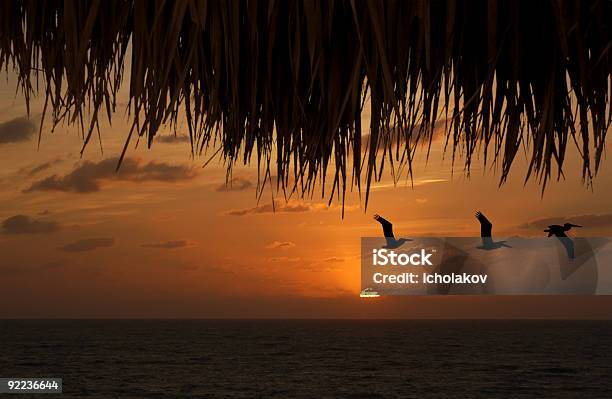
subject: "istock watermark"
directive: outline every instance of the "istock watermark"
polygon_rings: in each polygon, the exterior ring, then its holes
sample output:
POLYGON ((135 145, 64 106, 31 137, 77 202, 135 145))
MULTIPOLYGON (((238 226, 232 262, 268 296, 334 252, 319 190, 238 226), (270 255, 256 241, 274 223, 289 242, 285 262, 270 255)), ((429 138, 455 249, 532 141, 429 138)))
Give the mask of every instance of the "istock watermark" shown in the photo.
POLYGON ((410 253, 412 254, 402 253, 398 254, 393 250, 389 250, 382 248, 384 249, 374 249, 373 251, 372 264, 381 266, 390 265, 398 266, 415 265, 428 265, 432 266, 430 259, 433 253, 427 253, 425 249, 421 249, 420 253, 410 253))
POLYGON ((483 245, 481 237, 424 237, 407 239, 389 249, 389 242, 379 237, 364 237, 361 241, 361 296, 369 298, 390 295, 606 295, 612 295, 612 239, 607 237, 569 238, 559 239, 555 237, 545 238, 511 237, 503 239, 504 246, 483 245))

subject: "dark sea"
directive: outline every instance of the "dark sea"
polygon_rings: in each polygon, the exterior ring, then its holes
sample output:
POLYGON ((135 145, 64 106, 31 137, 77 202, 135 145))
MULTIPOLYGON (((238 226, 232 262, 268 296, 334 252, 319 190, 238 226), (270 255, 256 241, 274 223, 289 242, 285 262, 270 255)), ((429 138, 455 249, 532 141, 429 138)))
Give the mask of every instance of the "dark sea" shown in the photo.
MULTIPOLYGON (((612 398, 612 321, 297 321, 247 321, 101 321, 0 321, 0 377, 58 377, 63 379, 63 395, 35 395, 41 398, 346 398, 492 398, 496 397, 513 398, 612 398)), ((29 395, 4 395, 19 399, 29 395)))

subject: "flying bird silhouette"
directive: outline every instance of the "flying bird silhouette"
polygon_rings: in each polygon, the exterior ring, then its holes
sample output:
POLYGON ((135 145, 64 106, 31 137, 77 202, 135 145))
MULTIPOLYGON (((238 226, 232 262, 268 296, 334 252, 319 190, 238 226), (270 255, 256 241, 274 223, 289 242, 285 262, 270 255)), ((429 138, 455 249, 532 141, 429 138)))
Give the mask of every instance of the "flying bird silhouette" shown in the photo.
POLYGON ((561 242, 565 249, 569 259, 574 259, 575 255, 574 247, 574 243, 571 238, 567 236, 566 232, 570 230, 574 227, 580 228, 584 226, 582 226, 569 223, 565 223, 564 225, 551 225, 543 231, 548 233, 548 237, 555 236, 561 242))
POLYGON ((486 217, 486 216, 479 211, 475 212, 475 216, 480 223, 481 227, 482 246, 478 246, 477 248, 487 250, 493 250, 505 247, 511 248, 511 246, 507 245, 505 241, 493 241, 492 236, 492 224, 486 217))
POLYGON ((543 231, 548 233, 548 237, 550 237, 554 235, 556 237, 567 237, 566 232, 570 230, 572 227, 576 227, 581 228, 584 226, 568 223, 563 224, 565 225, 549 225, 548 228, 543 231))
POLYGON ((412 240, 404 238, 396 239, 394 235, 392 227, 392 223, 388 221, 376 213, 373 218, 382 225, 383 231, 387 244, 382 247, 388 249, 393 249, 397 248, 401 246, 405 243, 412 240))

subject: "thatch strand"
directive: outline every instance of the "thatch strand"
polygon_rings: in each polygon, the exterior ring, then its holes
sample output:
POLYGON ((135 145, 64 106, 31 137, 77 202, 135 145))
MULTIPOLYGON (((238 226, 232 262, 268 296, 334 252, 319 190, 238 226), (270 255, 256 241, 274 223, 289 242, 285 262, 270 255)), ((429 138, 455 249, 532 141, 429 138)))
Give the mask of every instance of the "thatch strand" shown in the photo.
POLYGON ((161 126, 185 116, 195 154, 218 142, 228 167, 240 161, 248 163, 255 154, 264 182, 276 175, 279 186, 308 194, 332 169, 333 193, 343 199, 349 178, 361 190, 362 180, 368 188, 387 164, 394 172, 407 166, 411 173, 416 144, 431 140, 435 121, 445 119, 448 151, 463 158, 468 174, 475 154, 483 154, 485 163, 493 161, 501 167, 501 182, 505 182, 516 154, 523 148, 530 153, 529 176, 536 175, 543 187, 551 177, 560 178, 568 141, 576 142, 583 159, 583 178, 589 183, 600 164, 611 119, 612 3, 608 0, 486 0, 408 1, 352 0, 319 1, 305 0, 271 1, 255 0, 218 1, 2 0, 0 4, 0 67, 16 69, 27 104, 38 89, 36 77, 43 76, 46 109, 55 125, 65 120, 82 125, 85 146, 98 131, 98 120, 104 113, 111 118, 131 45, 130 108, 133 125, 125 148, 134 135, 147 138, 149 147, 161 126), (369 141, 363 142, 361 117, 365 102, 370 108, 369 141))

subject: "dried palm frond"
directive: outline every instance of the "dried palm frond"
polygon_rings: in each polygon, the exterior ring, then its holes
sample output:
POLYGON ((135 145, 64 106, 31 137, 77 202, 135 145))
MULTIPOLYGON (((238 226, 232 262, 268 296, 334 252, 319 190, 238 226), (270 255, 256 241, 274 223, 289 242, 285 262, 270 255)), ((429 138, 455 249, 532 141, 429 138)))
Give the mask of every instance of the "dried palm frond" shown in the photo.
POLYGON ((64 120, 82 125, 86 146, 104 113, 111 119, 130 46, 129 90, 132 125, 126 144, 134 134, 147 138, 149 147, 161 125, 186 117, 193 151, 199 153, 219 139, 222 157, 230 167, 240 161, 249 163, 254 153, 265 180, 276 174, 282 187, 292 181, 301 194, 312 192, 315 182, 325 180, 329 168, 332 172, 334 194, 344 196, 349 176, 360 190, 364 180, 367 189, 386 164, 411 167, 416 143, 430 140, 436 120, 445 119, 448 151, 464 158, 468 173, 476 152, 501 165, 501 182, 505 181, 519 148, 527 148, 531 156, 527 178, 535 174, 544 188, 548 179, 561 174, 568 141, 575 141, 583 159, 583 178, 589 183, 599 166, 612 116, 610 108, 612 59, 612 1, 606 0, 440 0, 425 1, 375 0, 237 0, 233 1, 207 0, 148 1, 144 0, 0 0, 0 67, 16 69, 27 102, 38 89, 35 78, 42 76, 45 104, 54 125, 64 120), (361 118, 366 96, 371 118, 368 142, 363 141, 361 118))

